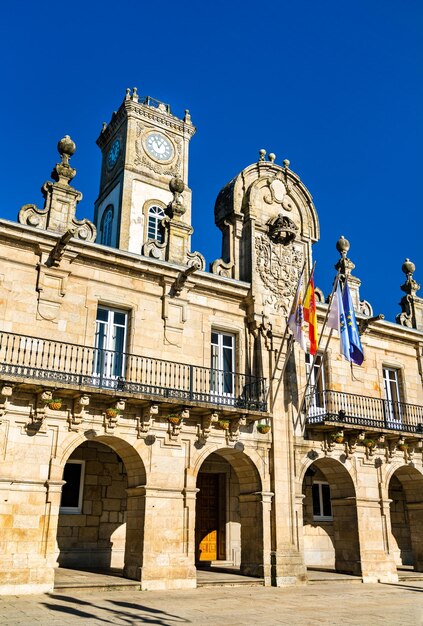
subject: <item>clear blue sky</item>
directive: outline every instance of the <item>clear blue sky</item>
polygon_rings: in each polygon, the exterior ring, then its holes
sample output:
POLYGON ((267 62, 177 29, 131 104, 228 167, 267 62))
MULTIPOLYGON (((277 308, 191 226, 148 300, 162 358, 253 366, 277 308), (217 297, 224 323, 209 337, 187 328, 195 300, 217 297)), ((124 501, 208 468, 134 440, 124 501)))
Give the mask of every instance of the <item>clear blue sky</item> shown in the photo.
POLYGON ((286 157, 312 194, 321 221, 321 241, 314 246, 317 285, 329 292, 338 255, 334 246, 341 233, 351 241, 350 257, 356 264, 355 274, 362 279, 361 296, 393 322, 401 295, 402 263, 407 256, 417 264, 415 278, 423 284, 421 175, 422 169, 422 54, 423 4, 420 0, 319 0, 288 2, 227 1, 199 2, 76 0, 72 3, 42 2, 7 3, 3 8, 0 30, 3 96, 0 101, 2 128, 0 217, 15 220, 20 206, 30 202, 42 207, 41 187, 57 160, 56 143, 65 134, 70 134, 78 146, 71 163, 78 171, 72 184, 84 194, 77 217, 92 217, 99 186, 100 152, 95 143, 103 122, 119 107, 127 87, 137 86, 140 94, 153 96, 170 104, 174 114, 181 116, 187 107, 198 130, 191 144, 190 185, 193 191, 193 248, 201 251, 209 262, 220 256, 220 233, 214 225, 214 202, 219 189, 239 171, 256 160, 260 148, 276 153, 279 164, 286 157))

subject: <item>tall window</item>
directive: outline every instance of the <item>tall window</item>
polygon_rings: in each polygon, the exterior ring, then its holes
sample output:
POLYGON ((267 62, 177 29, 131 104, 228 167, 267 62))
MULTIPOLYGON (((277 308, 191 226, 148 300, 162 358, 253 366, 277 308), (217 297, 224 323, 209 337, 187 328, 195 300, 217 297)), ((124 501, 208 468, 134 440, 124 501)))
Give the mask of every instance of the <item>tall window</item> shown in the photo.
POLYGON ((231 334, 216 331, 212 331, 211 336, 211 366, 212 370, 211 379, 211 390, 220 395, 234 395, 235 352, 235 336, 231 334))
POLYGON ((159 243, 164 243, 164 231, 161 222, 165 215, 164 208, 154 205, 149 207, 148 214, 148 240, 155 240, 159 243))
POLYGON ((101 239, 100 243, 107 246, 112 246, 112 236, 113 216, 114 212, 113 209, 113 205, 108 205, 103 214, 101 222, 101 239))
POLYGON ((385 395, 385 413, 389 428, 401 428, 402 424, 402 414, 400 402, 401 402, 399 380, 399 373, 398 369, 385 367, 383 368, 383 372, 385 395))
POLYGON ((83 487, 84 481, 85 461, 73 460, 69 460, 64 467, 63 480, 66 481, 62 489, 60 509, 60 513, 69 514, 77 514, 82 512, 83 487))
POLYGON ((126 341, 127 329, 127 320, 128 316, 127 312, 122 311, 99 306, 97 312, 95 344, 95 374, 107 380, 112 380, 124 375, 126 341))
POLYGON ((320 414, 324 412, 326 404, 326 400, 324 392, 325 390, 325 382, 323 362, 322 355, 317 354, 313 366, 313 356, 307 354, 305 355, 306 363, 306 370, 307 380, 310 375, 308 391, 308 395, 312 394, 309 407, 309 413, 313 415, 320 414))
POLYGON ((314 520, 332 520, 332 511, 331 502, 330 487, 328 483, 321 481, 314 481, 312 487, 313 513, 314 520))

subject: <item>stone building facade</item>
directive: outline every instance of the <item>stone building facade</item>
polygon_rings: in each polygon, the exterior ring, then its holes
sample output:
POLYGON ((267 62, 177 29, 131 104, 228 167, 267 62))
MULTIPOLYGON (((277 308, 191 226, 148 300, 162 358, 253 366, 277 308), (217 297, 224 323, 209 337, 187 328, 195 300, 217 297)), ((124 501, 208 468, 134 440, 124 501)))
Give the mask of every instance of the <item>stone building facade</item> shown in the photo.
MULTIPOLYGON (((319 239, 319 222, 311 195, 286 160, 282 166, 264 152, 219 192, 215 208, 216 223, 222 232, 222 255, 207 271, 203 255, 191 249, 191 191, 188 186, 189 143, 195 131, 188 110, 182 120, 172 114, 169 106, 149 98, 140 99, 131 89, 97 141, 102 153, 101 183, 93 223, 74 217, 81 194, 69 184, 76 173, 69 163, 76 146, 68 136, 58 143, 61 159, 43 188, 46 206, 24 205, 16 223, 0 219, 0 456, 1 522, 0 593, 51 592, 56 567, 121 568, 125 577, 140 581, 142 589, 195 588, 197 567, 211 563, 233 564, 242 574, 262 577, 265 585, 288 585, 307 581, 307 566, 356 573, 366 582, 398 580, 398 566, 423 570, 423 306, 411 261, 405 261, 402 309, 396 325, 373 315, 370 303, 363 302, 346 239, 338 241, 338 273, 350 283, 366 356, 362 367, 351 366, 339 355, 338 338, 323 330, 321 344, 328 347, 314 361, 290 340, 285 324, 303 267, 308 274, 312 265, 312 244, 319 239)), ((317 288, 319 322, 322 329, 329 305, 317 288)))

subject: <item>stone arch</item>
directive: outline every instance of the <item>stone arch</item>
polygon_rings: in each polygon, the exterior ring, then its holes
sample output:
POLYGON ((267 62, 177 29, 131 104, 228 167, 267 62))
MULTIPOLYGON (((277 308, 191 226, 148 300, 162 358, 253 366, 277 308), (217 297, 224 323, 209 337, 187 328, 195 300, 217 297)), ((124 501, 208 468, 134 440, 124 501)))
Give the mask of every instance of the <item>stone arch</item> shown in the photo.
POLYGON ((259 470, 254 462, 245 452, 232 448, 220 448, 216 446, 202 453, 197 460, 193 473, 198 491, 196 504, 195 552, 198 565, 209 565, 211 561, 230 561, 234 566, 239 567, 242 574, 254 576, 264 576, 268 568, 265 562, 265 549, 264 528, 268 521, 264 519, 262 481, 259 470))
POLYGON ((144 542, 145 494, 146 474, 145 465, 137 450, 126 441, 113 435, 102 435, 90 437, 79 435, 67 439, 61 447, 56 462, 52 463, 51 472, 52 478, 61 481, 66 464, 79 464, 85 469, 81 474, 81 506, 76 510, 60 509, 58 504, 57 511, 51 511, 57 520, 57 560, 61 566, 83 569, 87 567, 105 570, 110 567, 121 568, 125 577, 139 579, 142 565, 144 542))
POLYGON ((263 459, 255 450, 246 452, 233 448, 223 448, 217 444, 210 445, 202 449, 200 454, 196 458, 191 471, 187 479, 191 484, 187 487, 194 487, 200 470, 205 460, 209 456, 213 453, 219 453, 227 459, 231 458, 234 463, 239 466, 239 471, 244 473, 250 469, 254 478, 256 491, 260 491, 263 487, 265 480, 259 468, 263 463, 263 459))
POLYGON ((63 469, 68 459, 76 448, 87 441, 95 441, 103 443, 113 449, 123 460, 128 476, 128 487, 132 487, 146 484, 146 476, 145 463, 136 449, 125 440, 113 435, 102 435, 91 437, 87 437, 83 434, 68 437, 62 444, 58 453, 51 463, 51 469, 50 474, 51 480, 61 480, 63 469))
POLYGON ((303 534, 305 561, 308 566, 334 569, 340 572, 360 574, 360 550, 356 502, 356 490, 351 474, 341 461, 328 457, 321 457, 304 464, 300 477, 303 496, 303 534))
POLYGON ((387 488, 390 507, 391 536, 394 547, 395 562, 397 566, 413 566, 415 571, 423 571, 423 473, 415 467, 403 464, 397 466, 387 473, 387 488))

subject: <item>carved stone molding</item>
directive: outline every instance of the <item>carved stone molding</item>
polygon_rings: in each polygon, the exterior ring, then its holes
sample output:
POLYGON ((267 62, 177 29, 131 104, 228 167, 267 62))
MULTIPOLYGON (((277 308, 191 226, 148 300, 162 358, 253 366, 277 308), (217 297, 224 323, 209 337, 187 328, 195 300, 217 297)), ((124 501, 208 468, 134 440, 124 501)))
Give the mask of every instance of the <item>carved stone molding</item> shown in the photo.
POLYGON ((140 438, 144 435, 147 435, 152 426, 154 421, 154 417, 158 415, 158 411, 159 409, 157 404, 152 404, 142 410, 141 418, 137 418, 137 437, 140 438))
POLYGON ((74 399, 73 411, 69 413, 68 419, 69 425, 69 430, 74 432, 78 432, 80 426, 84 420, 86 415, 86 407, 88 407, 90 402, 90 397, 86 394, 84 394, 74 399))

